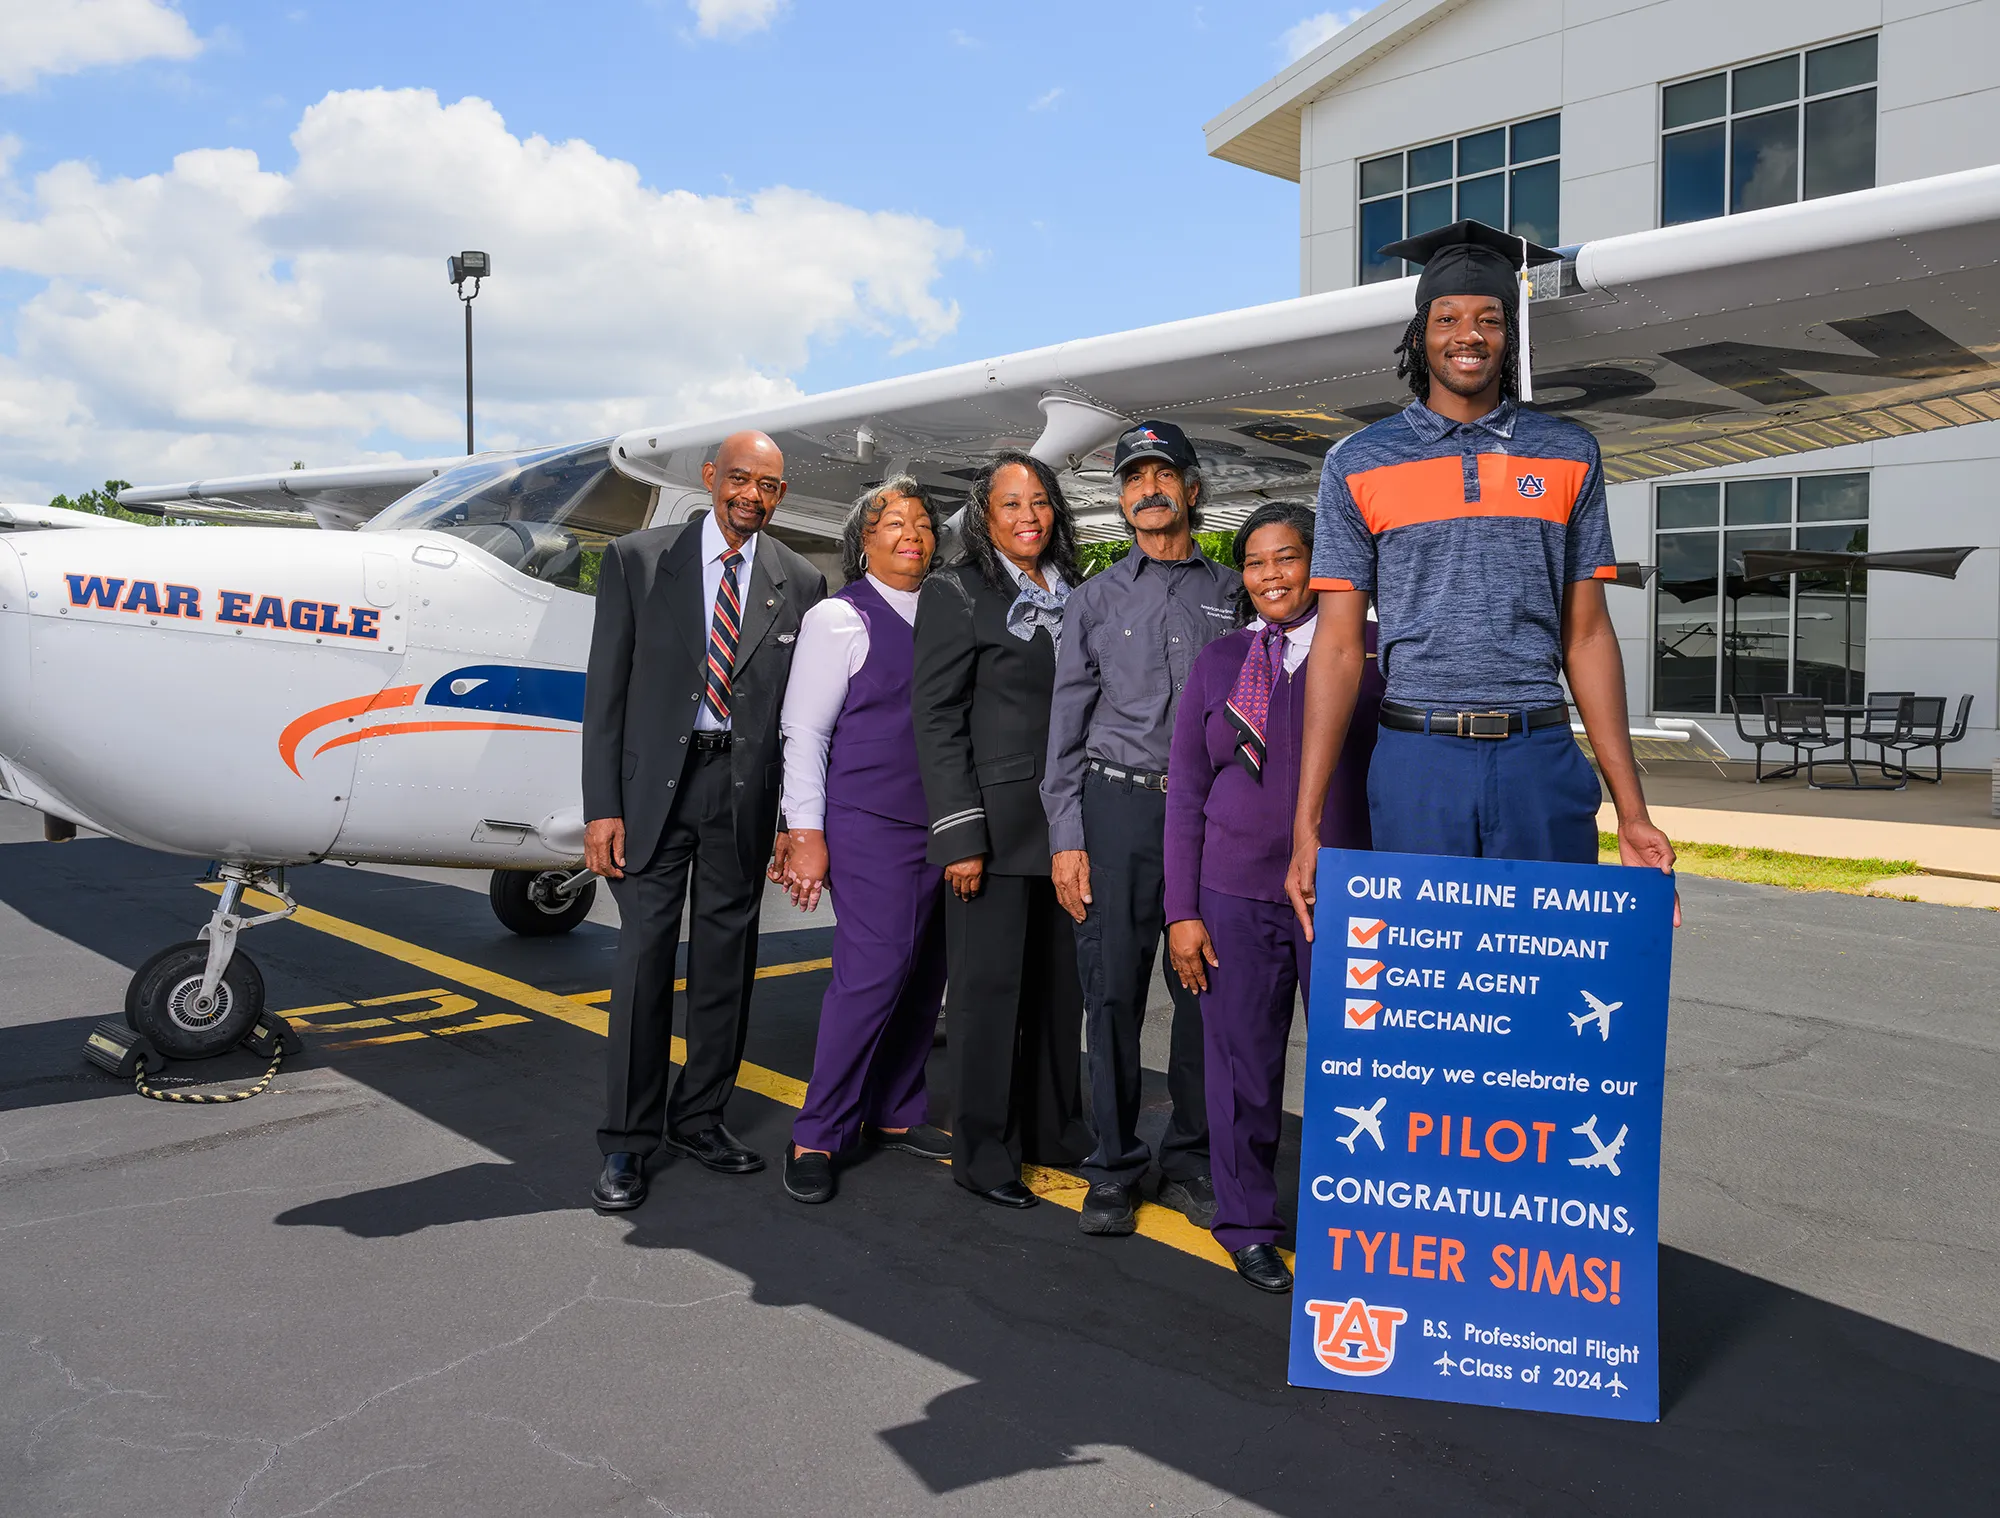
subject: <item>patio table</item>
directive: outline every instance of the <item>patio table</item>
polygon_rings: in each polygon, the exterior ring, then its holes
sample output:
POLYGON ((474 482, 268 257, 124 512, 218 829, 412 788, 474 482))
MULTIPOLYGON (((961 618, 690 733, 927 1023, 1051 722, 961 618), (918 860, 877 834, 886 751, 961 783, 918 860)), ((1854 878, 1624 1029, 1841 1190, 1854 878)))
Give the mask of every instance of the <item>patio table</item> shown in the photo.
MULTIPOLYGON (((1859 779, 1857 763, 1852 754, 1855 721, 1869 716, 1869 707, 1865 704, 1828 703, 1823 708, 1828 720, 1838 719, 1842 725, 1841 756, 1838 760, 1828 759, 1820 762, 1844 764, 1850 775, 1850 782, 1813 782, 1810 788, 1897 791, 1907 788, 1907 779, 1897 782, 1863 782, 1859 779)), ((1793 773, 1804 766, 1793 766, 1793 773)))

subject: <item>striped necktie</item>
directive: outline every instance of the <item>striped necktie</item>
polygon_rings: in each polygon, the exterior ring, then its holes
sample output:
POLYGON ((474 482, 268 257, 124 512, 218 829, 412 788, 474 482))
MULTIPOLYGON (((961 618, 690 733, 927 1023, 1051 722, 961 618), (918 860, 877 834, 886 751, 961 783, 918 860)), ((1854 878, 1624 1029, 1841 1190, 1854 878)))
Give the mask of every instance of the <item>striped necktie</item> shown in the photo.
POLYGON ((738 577, 743 558, 741 551, 731 550, 723 558, 723 573, 713 611, 707 651, 704 702, 715 718, 724 725, 729 724, 732 674, 740 634, 742 605, 738 577))

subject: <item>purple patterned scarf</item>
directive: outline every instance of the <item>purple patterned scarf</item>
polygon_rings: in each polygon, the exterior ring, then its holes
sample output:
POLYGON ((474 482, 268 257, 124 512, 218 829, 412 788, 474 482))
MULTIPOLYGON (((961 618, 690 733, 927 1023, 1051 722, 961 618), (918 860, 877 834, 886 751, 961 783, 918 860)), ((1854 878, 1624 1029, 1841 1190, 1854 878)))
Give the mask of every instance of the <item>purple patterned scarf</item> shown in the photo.
POLYGON ((1316 605, 1309 605, 1308 609, 1284 624, 1269 624, 1253 634, 1253 640, 1224 710, 1239 734, 1235 757, 1248 774, 1261 781, 1265 756, 1271 694, 1282 666, 1285 633, 1304 624, 1316 614, 1316 605))

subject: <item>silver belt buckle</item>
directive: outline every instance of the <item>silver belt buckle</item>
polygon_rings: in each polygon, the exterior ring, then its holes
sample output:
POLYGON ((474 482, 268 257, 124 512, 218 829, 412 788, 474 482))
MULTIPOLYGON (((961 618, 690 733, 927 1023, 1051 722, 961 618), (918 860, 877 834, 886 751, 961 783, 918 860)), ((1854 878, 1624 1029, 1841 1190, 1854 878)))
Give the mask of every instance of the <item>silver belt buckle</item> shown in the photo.
POLYGON ((1511 714, 1503 711, 1495 712, 1461 712, 1456 714, 1456 735, 1463 738, 1488 739, 1504 739, 1510 735, 1511 714))

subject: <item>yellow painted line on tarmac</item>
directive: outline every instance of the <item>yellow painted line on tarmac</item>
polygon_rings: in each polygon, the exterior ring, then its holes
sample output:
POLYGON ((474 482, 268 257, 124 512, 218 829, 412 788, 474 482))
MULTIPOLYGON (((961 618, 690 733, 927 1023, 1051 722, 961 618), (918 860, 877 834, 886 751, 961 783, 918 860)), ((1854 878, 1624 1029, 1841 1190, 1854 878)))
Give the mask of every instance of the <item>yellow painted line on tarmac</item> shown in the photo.
MULTIPOLYGON (((608 1034, 608 1015, 598 1004, 609 999, 609 991, 566 996, 543 990, 508 976, 310 908, 300 907, 289 920, 598 1035, 608 1034)), ((1233 1270, 1229 1256, 1209 1233, 1194 1226, 1179 1211, 1145 1202, 1138 1209, 1137 1234, 1207 1262, 1233 1270)), ((1058 1168, 1024 1165, 1023 1180, 1040 1198, 1080 1213, 1089 1183, 1058 1168)), ((744 1060, 736 1085, 795 1109, 804 1107, 806 1082, 744 1060)), ((760 979, 831 968, 830 958, 764 967, 757 972, 760 979)), ((328 1049, 407 1041, 428 1036, 415 1032, 324 1046, 328 1049)), ((284 903, 266 893, 249 891, 244 898, 266 911, 281 910, 284 903)), ((671 1058, 677 1065, 686 1063, 685 1041, 677 1036, 672 1039, 671 1058)), ((436 1032, 471 1031, 472 1024, 436 1032)), ((210 882, 201 888, 219 894, 220 887, 210 882)))

